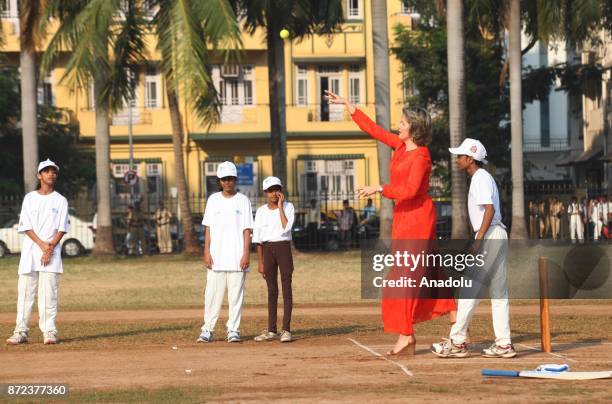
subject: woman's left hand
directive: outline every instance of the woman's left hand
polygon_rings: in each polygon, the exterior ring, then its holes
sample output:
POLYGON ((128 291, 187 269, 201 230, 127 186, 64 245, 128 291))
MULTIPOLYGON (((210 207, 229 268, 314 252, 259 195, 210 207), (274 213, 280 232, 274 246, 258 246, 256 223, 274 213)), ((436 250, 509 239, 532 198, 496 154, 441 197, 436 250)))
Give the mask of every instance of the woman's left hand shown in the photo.
POLYGON ((366 186, 358 189, 358 195, 361 197, 365 197, 373 195, 379 192, 380 187, 381 186, 378 185, 374 186, 366 186))

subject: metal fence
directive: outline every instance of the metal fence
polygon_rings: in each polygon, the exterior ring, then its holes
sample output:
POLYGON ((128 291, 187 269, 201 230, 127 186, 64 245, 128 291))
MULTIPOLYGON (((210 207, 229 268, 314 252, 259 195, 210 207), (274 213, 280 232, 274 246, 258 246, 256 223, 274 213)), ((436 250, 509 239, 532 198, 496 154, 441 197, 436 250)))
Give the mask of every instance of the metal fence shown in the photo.
MULTIPOLYGON (((357 248, 364 239, 378 238, 379 229, 380 196, 376 195, 369 198, 361 198, 355 193, 323 193, 303 195, 287 195, 287 201, 293 203, 295 210, 295 221, 293 229, 294 244, 301 250, 335 250, 345 248, 357 248), (319 222, 315 225, 307 223, 309 208, 318 210, 319 222), (341 225, 338 220, 346 200, 348 204, 347 209, 351 217, 341 225)), ((156 227, 154 219, 155 212, 162 202, 172 213, 171 230, 174 251, 181 251, 182 244, 181 214, 177 198, 167 197, 165 198, 144 198, 136 203, 144 218, 145 245, 140 247, 143 253, 156 252, 156 227)), ((86 197, 69 199, 69 208, 75 234, 70 236, 78 241, 76 252, 81 253, 92 248, 91 237, 96 237, 92 222, 96 211, 95 201, 86 197)), ((116 250, 120 253, 127 253, 128 237, 127 215, 128 207, 132 203, 128 195, 120 195, 112 199, 113 238, 116 250)), ((0 201, 0 225, 5 229, 0 229, 17 237, 16 228, 22 200, 21 196, 1 196, 0 201)), ((451 222, 450 213, 450 202, 443 200, 436 200, 438 237, 447 239, 450 235, 451 222)), ((206 198, 193 195, 189 199, 193 225, 200 243, 203 243, 203 229, 201 223, 206 204, 206 198)), ((265 195, 248 195, 254 214, 256 209, 267 202, 265 195)))

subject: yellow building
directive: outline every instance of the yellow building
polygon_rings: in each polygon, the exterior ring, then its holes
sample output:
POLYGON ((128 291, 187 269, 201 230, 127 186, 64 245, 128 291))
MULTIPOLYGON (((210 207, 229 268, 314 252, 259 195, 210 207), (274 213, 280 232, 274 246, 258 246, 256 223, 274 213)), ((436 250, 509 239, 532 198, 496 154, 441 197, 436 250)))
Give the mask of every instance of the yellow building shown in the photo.
MULTIPOLYGON (((287 107, 288 189, 290 193, 303 195, 308 192, 351 192, 360 186, 379 182, 375 142, 362 133, 342 108, 322 102, 322 90, 329 89, 351 100, 374 119, 375 113, 371 0, 344 0, 346 19, 339 32, 328 36, 307 37, 300 42, 285 40, 286 99, 287 107)), ((220 123, 208 133, 191 111, 183 111, 185 134, 185 168, 191 195, 204 198, 210 192, 218 162, 230 159, 240 164, 241 175, 239 187, 242 192, 258 194, 263 178, 272 174, 270 137, 268 76, 264 36, 261 31, 252 36, 243 34, 245 52, 240 66, 216 65, 212 73, 224 104, 220 123)), ((141 177, 146 176, 147 198, 169 196, 174 186, 174 170, 169 111, 158 66, 159 56, 150 37, 148 54, 151 63, 140 70, 137 94, 132 110, 134 157, 141 177)), ((58 82, 63 73, 61 61, 49 76, 40 80, 40 101, 72 110, 79 124, 82 142, 93 145, 95 132, 95 112, 90 92, 72 94, 58 82)), ((116 194, 127 193, 122 177, 128 167, 128 108, 112 116, 111 137, 111 155, 116 194)), ((3 50, 11 60, 18 62, 19 45, 16 0, 4 0, 6 6, 3 16, 6 44, 3 50)), ((404 98, 401 64, 390 55, 391 123, 397 128, 404 98)), ((410 10, 402 0, 387 0, 389 40, 393 43, 393 27, 396 23, 411 24, 410 10)))

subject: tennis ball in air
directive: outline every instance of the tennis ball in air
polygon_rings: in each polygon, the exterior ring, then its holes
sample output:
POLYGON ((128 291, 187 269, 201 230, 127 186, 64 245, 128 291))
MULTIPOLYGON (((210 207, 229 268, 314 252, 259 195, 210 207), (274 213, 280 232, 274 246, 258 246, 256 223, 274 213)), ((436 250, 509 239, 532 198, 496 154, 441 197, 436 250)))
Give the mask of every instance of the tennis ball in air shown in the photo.
POLYGON ((280 32, 280 36, 282 39, 286 39, 288 38, 290 34, 288 30, 286 29, 282 29, 280 32))

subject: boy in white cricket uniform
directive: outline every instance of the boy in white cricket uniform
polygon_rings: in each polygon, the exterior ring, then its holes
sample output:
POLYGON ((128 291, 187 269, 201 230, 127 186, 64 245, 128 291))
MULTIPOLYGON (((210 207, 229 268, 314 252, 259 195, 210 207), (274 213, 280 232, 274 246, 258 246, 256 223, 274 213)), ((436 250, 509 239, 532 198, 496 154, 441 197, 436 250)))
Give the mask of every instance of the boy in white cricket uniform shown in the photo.
MULTIPOLYGON (((509 305, 506 274, 507 234, 506 229, 502 221, 498 189, 492 176, 482 168, 486 161, 486 151, 482 143, 477 140, 466 138, 458 148, 449 148, 450 153, 457 155, 456 164, 471 177, 468 199, 468 211, 471 224, 474 231, 477 245, 482 245, 482 251, 486 251, 485 266, 479 270, 486 270, 491 276, 489 288, 491 296, 491 302, 495 343, 481 352, 484 357, 509 358, 517 355, 511 343, 509 305)), ((432 345, 432 352, 438 356, 446 358, 459 357, 466 357, 468 354, 466 341, 469 324, 480 299, 463 298, 458 300, 457 319, 450 332, 450 338, 432 345)))
POLYGON ((294 221, 294 207, 292 203, 285 201, 285 197, 282 191, 282 183, 278 177, 267 177, 263 182, 263 189, 268 202, 260 207, 256 212, 253 236, 253 243, 257 243, 258 259, 258 271, 264 278, 267 284, 268 300, 268 328, 260 335, 253 338, 259 342, 278 339, 277 326, 278 274, 280 270, 284 307, 282 332, 280 336, 280 342, 288 342, 292 341, 290 324, 292 312, 292 274, 294 269, 291 248, 291 231, 294 221))
POLYGON ((229 318, 227 322, 227 342, 240 342, 240 325, 245 279, 249 266, 252 223, 253 221, 251 203, 245 195, 236 191, 237 169, 233 163, 227 161, 220 164, 217 170, 217 175, 222 191, 213 194, 208 198, 202 223, 206 227, 205 234, 204 263, 207 270, 207 280, 205 292, 205 303, 204 324, 197 342, 211 342, 213 338, 213 332, 221 310, 226 288, 228 289, 229 318))
POLYGON ((29 322, 35 296, 38 292, 39 327, 44 337, 44 344, 54 344, 58 342, 55 320, 57 313, 57 299, 60 276, 63 272, 60 241, 69 229, 68 201, 54 190, 59 167, 48 159, 39 164, 37 176, 40 182, 40 189, 27 193, 23 201, 18 232, 25 233, 23 241, 19 267, 18 296, 16 326, 13 335, 5 341, 8 345, 16 345, 26 343, 28 339, 29 322))

